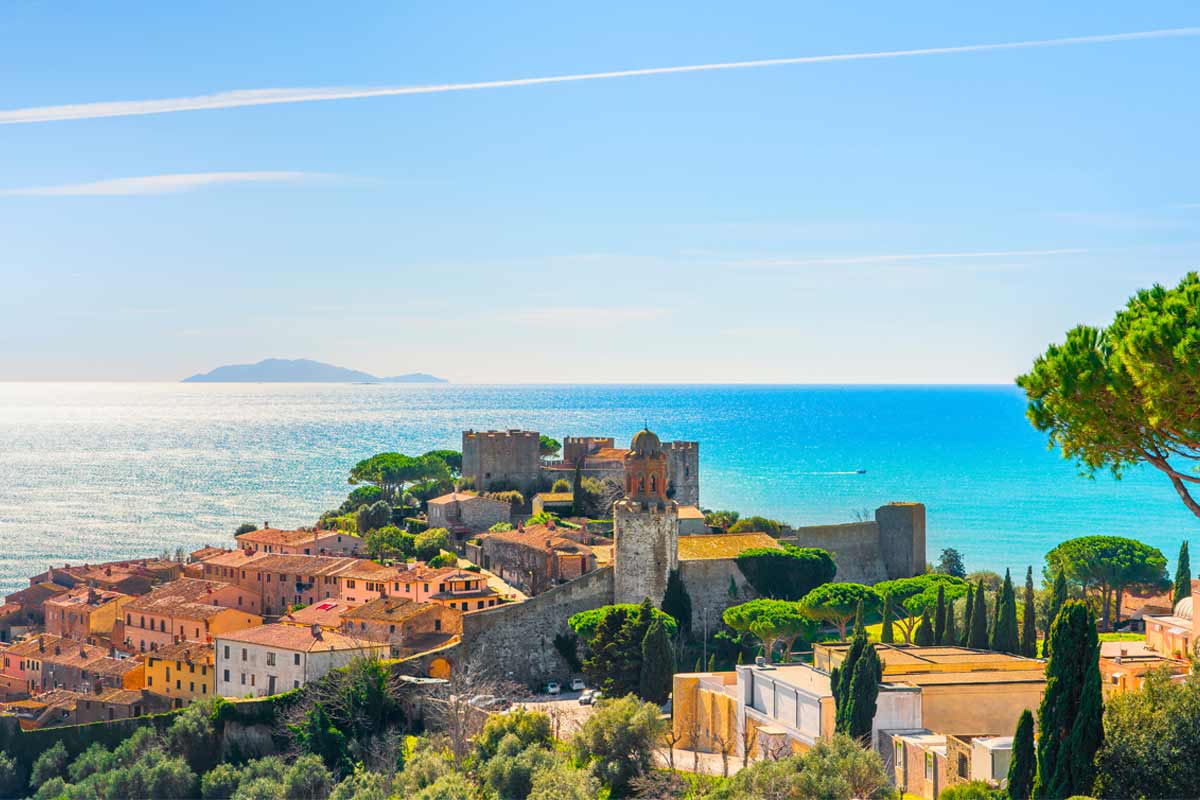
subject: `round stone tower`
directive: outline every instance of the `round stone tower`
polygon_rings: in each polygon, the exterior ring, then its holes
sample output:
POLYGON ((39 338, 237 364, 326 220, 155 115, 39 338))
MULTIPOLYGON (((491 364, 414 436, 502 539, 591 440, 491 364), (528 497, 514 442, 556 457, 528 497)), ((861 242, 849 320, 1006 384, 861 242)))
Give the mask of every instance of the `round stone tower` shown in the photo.
POLYGON ((638 603, 648 596, 656 606, 662 601, 669 573, 677 564, 678 504, 667 497, 668 479, 668 458, 657 435, 645 428, 634 436, 629 452, 625 457, 625 497, 614 504, 614 601, 618 603, 638 603))

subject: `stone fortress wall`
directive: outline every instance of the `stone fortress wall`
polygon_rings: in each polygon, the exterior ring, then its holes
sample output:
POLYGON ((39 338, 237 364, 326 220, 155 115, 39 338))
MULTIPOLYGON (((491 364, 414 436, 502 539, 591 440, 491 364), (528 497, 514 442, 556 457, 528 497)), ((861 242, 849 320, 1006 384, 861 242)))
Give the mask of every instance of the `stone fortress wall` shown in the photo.
POLYGON ((512 680, 522 684, 535 685, 554 679, 561 680, 571 672, 553 644, 556 634, 571 634, 566 620, 574 614, 612 603, 614 590, 613 568, 605 567, 519 603, 509 604, 464 615, 461 654, 465 668, 475 669, 481 666, 493 673, 494 677, 512 680))
POLYGON ((926 511, 924 504, 907 502, 893 502, 877 508, 874 521, 802 527, 779 540, 802 547, 815 547, 827 550, 833 555, 838 568, 835 580, 842 582, 855 582, 871 584, 885 580, 911 576, 924 571, 926 563, 925 541, 926 511))
POLYGON ((692 441, 672 441, 663 443, 663 448, 668 458, 668 474, 671 498, 681 505, 698 507, 700 494, 699 488, 699 443, 692 441))
POLYGON ((539 432, 527 431, 512 429, 504 431, 462 431, 462 452, 463 456, 462 475, 473 479, 475 488, 482 491, 498 486, 505 488, 515 487, 526 493, 536 487, 540 480, 539 432))

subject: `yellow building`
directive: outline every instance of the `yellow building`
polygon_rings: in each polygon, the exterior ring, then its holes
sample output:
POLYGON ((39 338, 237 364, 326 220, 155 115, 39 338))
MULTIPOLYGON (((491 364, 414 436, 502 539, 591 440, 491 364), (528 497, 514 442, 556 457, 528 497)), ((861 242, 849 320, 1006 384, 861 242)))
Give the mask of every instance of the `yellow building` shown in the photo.
POLYGON ((169 699, 172 706, 178 708, 197 700, 214 696, 215 688, 214 647, 211 643, 185 641, 161 647, 156 652, 145 654, 145 689, 169 699))
MULTIPOLYGON (((702 751, 719 752, 723 743, 733 742, 735 755, 748 750, 753 757, 772 757, 803 750, 834 734, 835 707, 830 686, 830 671, 844 660, 847 644, 818 645, 814 646, 814 664, 744 665, 729 673, 685 673, 674 676, 673 733, 689 749, 696 742, 702 751)), ((875 733, 926 730, 937 734, 1010 735, 1024 709, 1038 709, 1045 686, 1043 661, 957 647, 921 647, 878 644, 877 649, 884 667, 874 724, 875 733)))

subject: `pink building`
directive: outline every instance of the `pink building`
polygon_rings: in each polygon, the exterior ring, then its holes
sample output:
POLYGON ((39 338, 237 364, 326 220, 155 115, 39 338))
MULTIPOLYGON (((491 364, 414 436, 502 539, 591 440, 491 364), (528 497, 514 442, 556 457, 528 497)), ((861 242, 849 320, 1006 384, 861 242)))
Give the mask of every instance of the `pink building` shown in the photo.
POLYGON ((240 549, 260 552, 289 555, 326 555, 343 556, 355 554, 362 540, 343 531, 310 529, 282 530, 265 527, 264 528, 235 536, 240 549))
POLYGON ((125 605, 123 609, 123 619, 114 629, 114 637, 140 652, 155 651, 162 647, 182 641, 209 642, 215 634, 263 624, 262 617, 249 610, 253 596, 237 586, 227 583, 189 578, 181 578, 125 605))

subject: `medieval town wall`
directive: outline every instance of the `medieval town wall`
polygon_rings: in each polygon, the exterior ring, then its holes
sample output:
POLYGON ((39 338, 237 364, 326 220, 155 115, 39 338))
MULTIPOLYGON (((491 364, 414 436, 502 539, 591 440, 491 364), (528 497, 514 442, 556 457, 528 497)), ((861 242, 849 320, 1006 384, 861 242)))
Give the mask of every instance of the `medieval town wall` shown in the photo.
POLYGON ((925 506, 919 503, 891 503, 877 508, 874 521, 802 527, 780 540, 802 547, 818 547, 832 553, 838 568, 835 580, 871 584, 882 581, 915 575, 924 571, 926 562, 925 541, 925 506))
POLYGON ((468 669, 487 669, 499 677, 530 685, 540 684, 550 680, 563 680, 569 676, 570 669, 553 645, 556 634, 571 633, 566 620, 576 613, 613 603, 613 569, 608 566, 520 603, 464 614, 461 659, 468 669))

